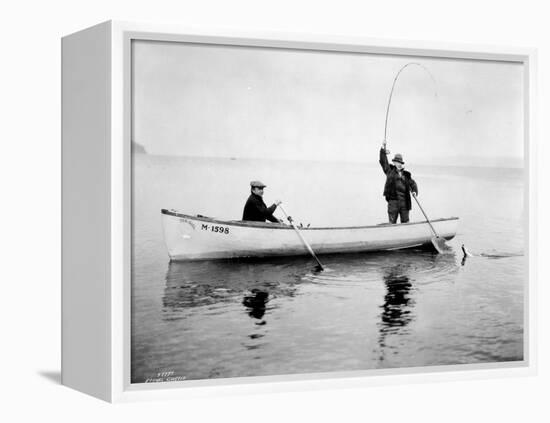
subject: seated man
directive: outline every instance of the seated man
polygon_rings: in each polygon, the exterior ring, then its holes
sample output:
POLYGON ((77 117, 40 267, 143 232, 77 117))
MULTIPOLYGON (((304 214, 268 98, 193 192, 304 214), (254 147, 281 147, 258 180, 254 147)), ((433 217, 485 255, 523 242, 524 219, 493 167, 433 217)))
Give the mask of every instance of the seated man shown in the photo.
POLYGON ((282 202, 278 200, 268 208, 262 198, 266 185, 259 181, 250 181, 251 193, 244 207, 243 216, 242 220, 249 221, 265 222, 267 220, 277 223, 283 222, 272 215, 278 205, 282 202))

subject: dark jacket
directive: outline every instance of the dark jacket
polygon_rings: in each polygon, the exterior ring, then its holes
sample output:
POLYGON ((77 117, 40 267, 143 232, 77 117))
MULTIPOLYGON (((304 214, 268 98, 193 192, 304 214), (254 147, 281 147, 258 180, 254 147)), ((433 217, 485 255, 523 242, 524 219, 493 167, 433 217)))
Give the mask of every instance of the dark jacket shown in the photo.
POLYGON ((261 196, 251 193, 244 207, 243 216, 242 220, 250 221, 254 221, 265 222, 266 219, 272 222, 280 222, 277 218, 272 215, 276 208, 275 203, 268 208, 264 202, 261 196))
MULTIPOLYGON (((379 162, 386 176, 386 181, 383 194, 387 201, 398 199, 397 186, 399 183, 399 173, 397 169, 394 165, 389 163, 387 157, 385 149, 381 147, 380 152, 380 157, 379 162)), ((410 190, 418 194, 418 188, 416 183, 412 178, 410 172, 403 170, 401 180, 405 188, 404 196, 407 209, 411 210, 411 201, 410 190)))

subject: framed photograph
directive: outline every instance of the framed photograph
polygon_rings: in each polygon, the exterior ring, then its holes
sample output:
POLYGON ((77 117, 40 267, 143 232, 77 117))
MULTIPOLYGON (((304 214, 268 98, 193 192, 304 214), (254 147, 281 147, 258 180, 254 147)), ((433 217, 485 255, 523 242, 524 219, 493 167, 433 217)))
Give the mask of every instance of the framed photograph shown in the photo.
POLYGON ((234 392, 315 387, 528 374, 535 369, 533 326, 535 196, 534 141, 532 137, 535 52, 528 50, 282 34, 236 34, 127 23, 108 22, 63 38, 63 384, 110 401, 234 392))

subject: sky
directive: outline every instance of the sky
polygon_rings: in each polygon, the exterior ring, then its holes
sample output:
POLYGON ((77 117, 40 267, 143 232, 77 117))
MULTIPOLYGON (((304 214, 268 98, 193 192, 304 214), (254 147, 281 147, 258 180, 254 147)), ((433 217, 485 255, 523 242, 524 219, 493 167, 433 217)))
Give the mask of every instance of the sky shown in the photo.
POLYGON ((523 83, 523 65, 516 63, 297 50, 146 41, 133 41, 133 140, 144 146, 149 154, 218 157, 377 162, 378 150, 384 138, 384 125, 389 94, 396 74, 407 63, 414 62, 423 65, 406 67, 396 82, 388 118, 387 144, 392 153, 402 153, 406 162, 420 164, 514 166, 522 163, 524 134, 523 83))

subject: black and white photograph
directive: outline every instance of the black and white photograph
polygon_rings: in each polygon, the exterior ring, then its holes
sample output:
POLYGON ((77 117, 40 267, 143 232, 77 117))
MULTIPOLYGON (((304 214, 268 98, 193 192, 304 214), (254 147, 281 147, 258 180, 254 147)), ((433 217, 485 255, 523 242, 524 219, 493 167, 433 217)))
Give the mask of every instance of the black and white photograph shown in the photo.
POLYGON ((2 332, 3 420, 11 422, 240 422, 362 422, 405 423, 550 422, 547 400, 550 383, 550 306, 550 266, 545 265, 549 244, 547 161, 549 153, 550 57, 548 14, 542 2, 335 1, 283 0, 271 3, 250 0, 42 2, 33 0, 6 4, 3 9, 2 126, 2 332))
POLYGON ((528 219, 525 126, 525 71, 523 63, 502 61, 144 40, 134 39, 131 46, 131 384, 269 376, 323 374, 391 369, 423 369, 506 363, 521 366, 525 358, 525 298, 529 274, 526 250, 528 219))

